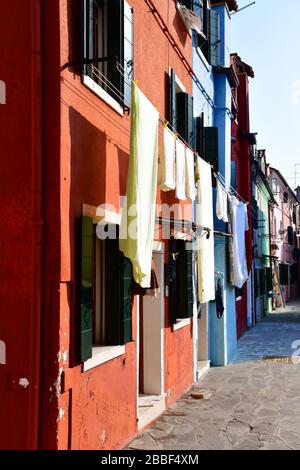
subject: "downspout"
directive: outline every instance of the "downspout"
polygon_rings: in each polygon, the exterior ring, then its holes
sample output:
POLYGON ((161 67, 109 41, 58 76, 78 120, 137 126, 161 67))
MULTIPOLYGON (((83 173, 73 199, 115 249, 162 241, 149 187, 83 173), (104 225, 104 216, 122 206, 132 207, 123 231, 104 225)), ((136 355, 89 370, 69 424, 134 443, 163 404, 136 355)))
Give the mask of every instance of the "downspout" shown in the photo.
POLYGON ((41 308, 42 274, 42 238, 43 228, 42 205, 42 90, 41 67, 41 7, 40 0, 30 0, 30 7, 31 41, 31 88, 30 93, 31 99, 30 103, 31 123, 31 202, 32 258, 31 299, 31 305, 29 329, 29 371, 30 381, 29 390, 27 447, 29 449, 38 449, 38 436, 40 373, 40 330, 41 308))

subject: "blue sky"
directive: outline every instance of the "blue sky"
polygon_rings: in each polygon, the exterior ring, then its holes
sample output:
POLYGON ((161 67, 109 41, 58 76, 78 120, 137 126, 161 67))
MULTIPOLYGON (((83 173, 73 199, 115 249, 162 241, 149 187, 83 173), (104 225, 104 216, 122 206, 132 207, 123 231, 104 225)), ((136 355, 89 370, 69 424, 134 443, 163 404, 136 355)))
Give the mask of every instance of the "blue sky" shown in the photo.
MULTIPOLYGON (((236 52, 241 56, 242 60, 248 63, 254 68, 255 78, 250 80, 250 105, 251 131, 258 132, 258 148, 267 148, 267 156, 270 163, 281 171, 293 188, 294 180, 295 164, 299 163, 297 170, 299 174, 297 182, 300 185, 300 0, 256 0, 256 4, 232 16, 231 41, 231 51, 236 52)), ((238 0, 239 7, 249 4, 252 0, 238 0)))

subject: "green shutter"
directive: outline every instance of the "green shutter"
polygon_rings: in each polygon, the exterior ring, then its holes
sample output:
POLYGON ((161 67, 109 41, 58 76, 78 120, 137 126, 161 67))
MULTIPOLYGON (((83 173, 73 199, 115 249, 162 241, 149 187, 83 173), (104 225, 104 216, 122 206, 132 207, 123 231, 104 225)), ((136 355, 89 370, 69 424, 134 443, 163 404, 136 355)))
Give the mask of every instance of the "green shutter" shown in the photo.
POLYGON ((205 57, 209 64, 211 63, 211 10, 207 8, 207 2, 208 1, 204 0, 203 5, 203 31, 206 38, 206 40, 201 39, 201 36, 198 36, 198 39, 201 43, 201 49, 205 57))
POLYGON ((124 104, 129 107, 131 103, 131 84, 134 78, 133 68, 134 64, 134 25, 133 10, 125 0, 124 5, 124 66, 123 64, 126 79, 124 81, 124 104))
POLYGON ((259 225, 258 221, 259 219, 259 213, 258 202, 255 200, 253 200, 252 210, 253 216, 253 227, 254 229, 258 229, 259 225))
MULTIPOLYGON (((107 3, 107 56, 118 57, 121 64, 124 64, 124 0, 109 0, 107 3)), ((122 95, 124 93, 123 86, 124 80, 119 71, 118 71, 114 62, 107 62, 107 78, 122 95)), ((113 96, 113 98, 122 103, 123 99, 119 96, 118 92, 114 93, 111 89, 107 91, 113 96)))
POLYGON ((120 294, 121 302, 120 329, 121 335, 120 340, 120 344, 126 344, 132 340, 132 265, 130 260, 125 257, 121 252, 120 254, 120 266, 121 288, 121 296, 120 294))
POLYGON ((169 117, 170 121, 170 124, 175 132, 177 129, 177 112, 176 91, 176 77, 175 73, 173 69, 171 69, 170 78, 170 113, 169 117))
POLYGON ((176 259, 176 319, 189 318, 193 317, 193 258, 192 243, 181 240, 177 240, 177 252, 179 253, 176 259))
POLYGON ((271 267, 267 268, 266 269, 266 278, 267 290, 268 296, 270 299, 273 295, 273 271, 271 267))
MULTIPOLYGON (((176 296, 177 288, 177 277, 176 260, 171 254, 170 258, 169 269, 169 291, 171 320, 174 325, 177 319, 177 294, 176 296)), ((177 244, 177 240, 171 238, 170 243, 170 253, 176 255, 178 249, 177 244)))
POLYGON ((235 161, 231 161, 231 184, 232 188, 236 190, 237 188, 237 172, 236 163, 235 161))
POLYGON ((210 9, 210 64, 214 66, 219 66, 220 64, 220 45, 221 47, 220 38, 221 38, 220 33, 220 20, 219 13, 216 11, 212 9, 211 11, 210 9))
POLYGON ((93 297, 93 219, 88 217, 83 216, 81 224, 81 267, 80 290, 80 357, 82 363, 92 357, 92 319, 93 297))
POLYGON ((177 131, 182 138, 192 147, 194 146, 194 136, 193 115, 193 97, 188 95, 187 93, 177 93, 177 131))
POLYGON ((203 113, 198 117, 196 119, 196 150, 200 157, 204 158, 205 151, 204 140, 204 113, 203 113))
POLYGON ((132 266, 130 261, 119 251, 118 240, 105 240, 105 274, 106 292, 105 305, 106 313, 105 336, 107 345, 122 345, 132 341, 132 266))
POLYGON ((218 128, 216 127, 205 127, 204 130, 204 138, 205 152, 204 159, 211 164, 214 168, 217 173, 219 170, 219 153, 218 128))

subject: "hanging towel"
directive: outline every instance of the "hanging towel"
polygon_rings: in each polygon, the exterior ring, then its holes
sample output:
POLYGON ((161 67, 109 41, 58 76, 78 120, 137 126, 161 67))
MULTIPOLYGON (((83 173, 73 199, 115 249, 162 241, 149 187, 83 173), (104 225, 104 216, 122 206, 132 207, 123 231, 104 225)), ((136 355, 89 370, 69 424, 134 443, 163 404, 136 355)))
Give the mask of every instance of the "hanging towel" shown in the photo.
POLYGON ((212 175, 211 170, 211 166, 201 158, 198 158, 197 163, 197 194, 198 198, 197 205, 197 220, 198 224, 211 230, 209 236, 205 232, 199 235, 197 239, 198 245, 198 294, 200 303, 206 303, 215 299, 215 271, 214 248, 214 232, 213 209, 212 175))
POLYGON ((176 184, 175 165, 176 143, 176 138, 175 134, 170 131, 166 126, 163 133, 163 149, 159 164, 158 171, 158 183, 162 191, 166 192, 168 191, 175 190, 176 184))
POLYGON ((185 157, 186 161, 185 168, 186 173, 185 176, 185 186, 186 198, 192 200, 193 202, 196 196, 195 178, 194 157, 194 153, 188 148, 186 148, 185 153, 185 157))
POLYGON ((132 88, 131 117, 131 148, 126 192, 127 200, 127 206, 123 208, 120 232, 119 246, 124 255, 131 260, 133 267, 133 275, 135 282, 142 287, 149 288, 151 284, 151 265, 153 246, 155 222, 155 209, 157 186, 158 148, 158 136, 159 114, 152 104, 139 89, 134 82, 132 88))
POLYGON ((223 220, 224 223, 228 223, 228 208, 227 193, 225 189, 221 183, 217 179, 217 197, 216 210, 217 216, 219 220, 223 220))
POLYGON ((186 200, 185 187, 185 146, 181 140, 177 139, 176 142, 176 198, 180 200, 186 200))
POLYGON ((247 208, 246 204, 242 203, 234 196, 229 196, 229 201, 231 225, 233 238, 232 239, 233 264, 232 269, 232 281, 234 286, 241 289, 247 280, 249 276, 247 265, 246 254, 245 232, 249 229, 247 208))

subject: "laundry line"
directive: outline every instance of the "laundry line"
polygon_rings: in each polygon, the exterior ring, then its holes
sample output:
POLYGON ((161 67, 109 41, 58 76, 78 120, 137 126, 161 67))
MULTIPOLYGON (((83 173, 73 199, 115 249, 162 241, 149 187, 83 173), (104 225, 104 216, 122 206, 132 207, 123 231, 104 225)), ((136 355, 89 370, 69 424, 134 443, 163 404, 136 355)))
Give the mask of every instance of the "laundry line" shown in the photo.
MULTIPOLYGON (((190 144, 186 141, 184 139, 170 123, 164 116, 162 116, 158 108, 157 109, 159 116, 159 120, 161 124, 165 127, 170 129, 176 137, 178 139, 192 152, 194 157, 202 158, 197 152, 196 150, 192 148, 190 144)), ((220 182, 227 194, 229 194, 225 187, 225 179, 223 175, 215 169, 211 163, 207 162, 210 166, 212 170, 213 174, 218 180, 220 182)), ((131 82, 127 81, 128 77, 126 77, 126 72, 122 66, 118 61, 117 68, 123 77, 127 85, 131 87, 131 82)), ((245 201, 235 189, 230 185, 229 187, 232 194, 236 195, 239 200, 245 204, 249 206, 249 202, 245 201)), ((134 82, 138 87, 138 81, 136 80, 134 82)))

